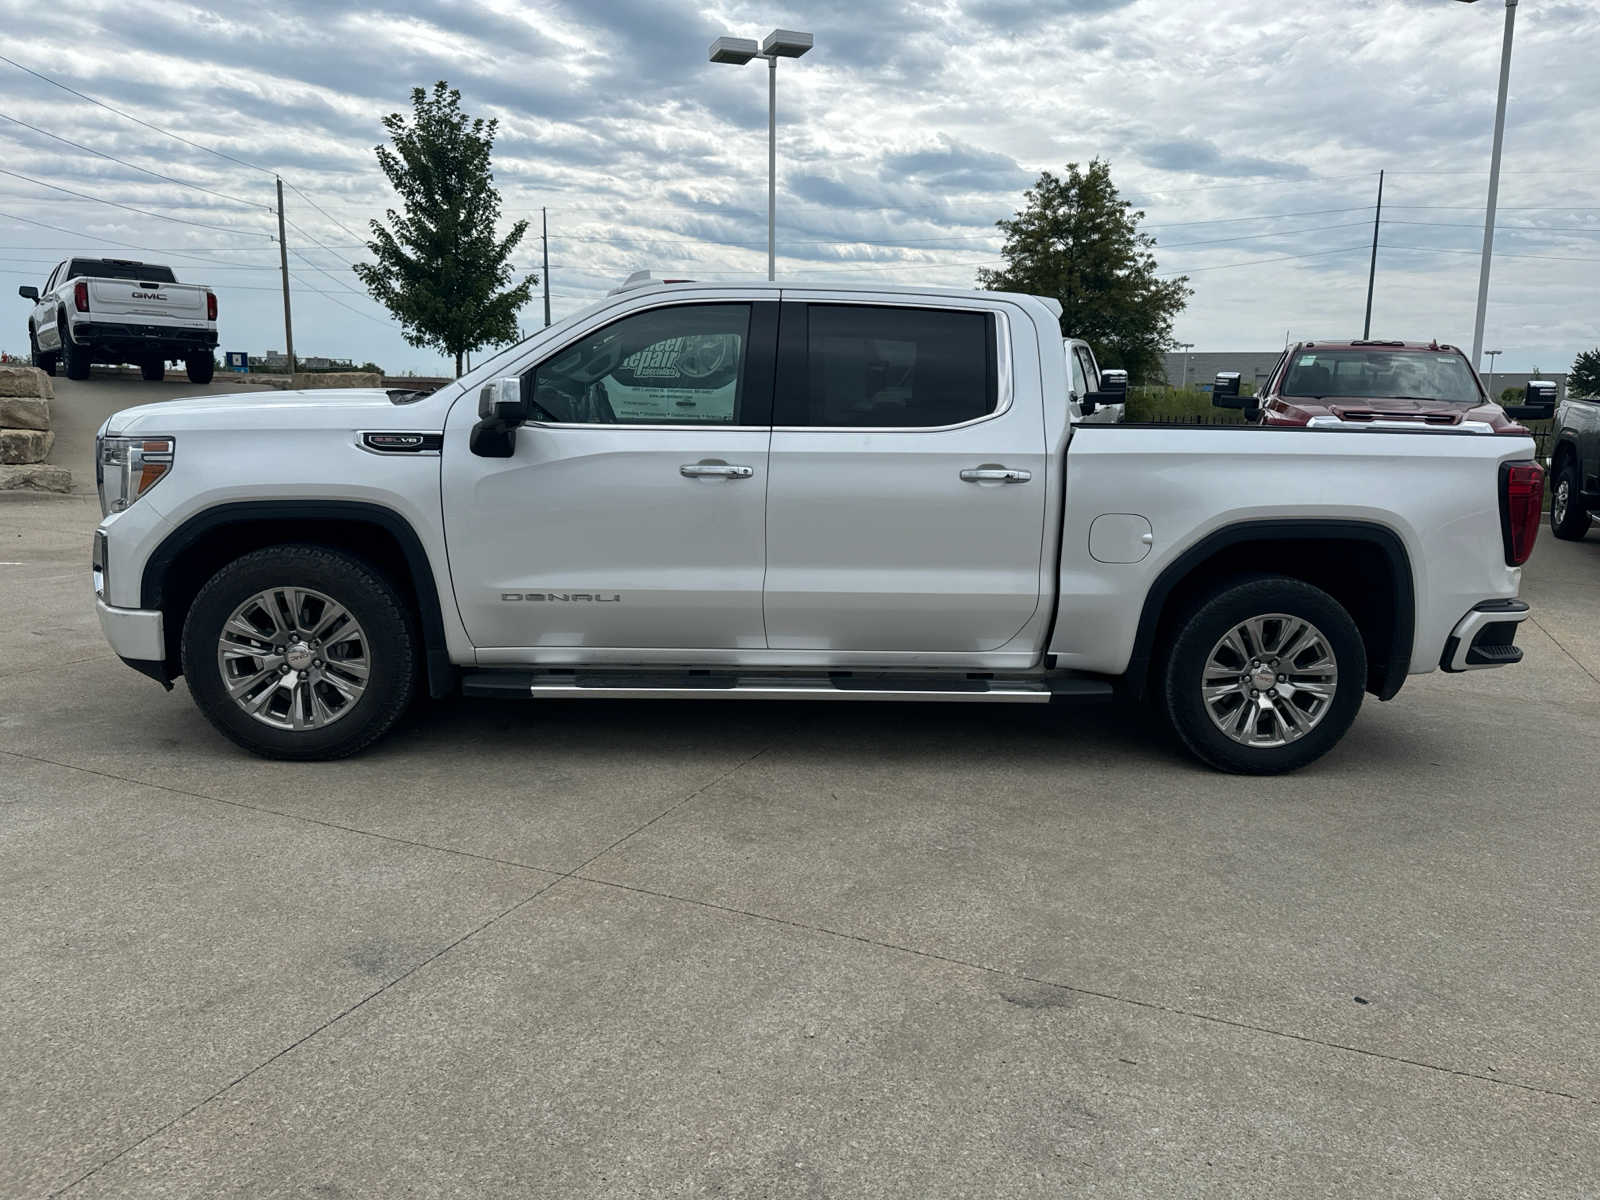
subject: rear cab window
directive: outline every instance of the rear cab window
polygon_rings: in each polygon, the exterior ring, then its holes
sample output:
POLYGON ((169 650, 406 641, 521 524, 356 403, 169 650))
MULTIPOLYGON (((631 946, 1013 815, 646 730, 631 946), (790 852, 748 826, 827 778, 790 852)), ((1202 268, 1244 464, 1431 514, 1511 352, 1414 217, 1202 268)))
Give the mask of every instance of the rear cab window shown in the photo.
POLYGON ((68 278, 82 277, 162 284, 177 282, 170 267, 119 260, 72 260, 68 272, 68 278))
POLYGON ((998 385, 995 316, 983 311, 861 304, 785 303, 783 319, 784 367, 780 375, 776 421, 779 426, 822 428, 942 428, 977 420, 997 411, 998 385))

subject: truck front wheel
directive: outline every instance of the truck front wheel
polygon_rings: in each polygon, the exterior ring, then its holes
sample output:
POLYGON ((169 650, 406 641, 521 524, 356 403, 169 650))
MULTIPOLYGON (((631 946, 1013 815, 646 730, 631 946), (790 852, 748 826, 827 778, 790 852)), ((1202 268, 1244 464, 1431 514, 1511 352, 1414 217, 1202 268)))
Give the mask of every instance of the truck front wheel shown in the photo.
POLYGON ((196 384, 209 384, 213 379, 215 363, 213 356, 209 353, 197 353, 186 356, 186 370, 189 381, 196 384))
POLYGON ((39 348, 35 332, 30 328, 29 334, 32 365, 50 376, 55 376, 57 367, 57 353, 43 351, 39 348))
POLYGON ((1226 772, 1261 775, 1288 772, 1310 763, 1331 749, 1347 732, 1363 700, 1367 668, 1365 645, 1351 616, 1331 595, 1305 582, 1281 576, 1260 576, 1232 581, 1204 598, 1178 629, 1166 656, 1162 696, 1169 717, 1182 743, 1199 759, 1226 772))
POLYGON ((142 378, 146 381, 158 382, 164 380, 165 374, 165 361, 158 358, 145 359, 141 364, 141 370, 142 378))
POLYGON ((415 623, 394 584, 357 557, 316 545, 279 545, 248 553, 222 569, 200 590, 188 612, 182 635, 182 671, 198 707, 217 729, 240 746, 267 758, 326 761, 356 753, 383 735, 403 713, 416 692, 419 670, 415 623))

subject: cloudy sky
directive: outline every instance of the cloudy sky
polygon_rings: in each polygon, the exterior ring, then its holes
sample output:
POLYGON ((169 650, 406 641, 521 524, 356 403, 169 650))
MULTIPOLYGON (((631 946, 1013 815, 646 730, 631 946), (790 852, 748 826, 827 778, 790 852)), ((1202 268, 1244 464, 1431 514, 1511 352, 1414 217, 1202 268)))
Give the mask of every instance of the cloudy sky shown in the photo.
MULTIPOLYGON (((1315 4, 1270 0, 942 0, 938 2, 682 0, 118 0, 0 1, 7 35, 0 49, 0 262, 8 287, 37 282, 67 254, 101 251, 170 262, 183 279, 217 287, 225 349, 282 349, 271 173, 286 179, 297 352, 374 359, 390 370, 436 371, 443 360, 407 346, 351 273, 368 226, 393 200, 373 155, 383 114, 406 107, 409 88, 447 78, 472 112, 500 119, 495 167, 508 218, 535 221, 517 266, 536 268, 538 208, 548 206, 554 315, 578 309, 636 268, 708 279, 765 274, 766 67, 710 65, 706 46, 721 33, 759 38, 776 25, 815 32, 816 49, 779 69, 779 276, 786 279, 899 280, 965 286, 997 258, 996 219, 1009 215, 1038 171, 1101 155, 1158 240, 1161 270, 1189 274, 1196 293, 1175 332, 1200 350, 1267 349, 1285 338, 1360 334, 1377 171, 1388 170, 1373 333, 1470 342, 1503 14, 1501 0, 1362 0, 1315 4)), ((1523 0, 1519 10, 1487 346, 1506 350, 1500 369, 1561 369, 1600 336, 1600 88, 1600 5, 1591 0, 1523 0)), ((20 299, 0 349, 26 351, 24 303, 20 299)), ((538 301, 524 312, 525 328, 543 322, 538 301)))

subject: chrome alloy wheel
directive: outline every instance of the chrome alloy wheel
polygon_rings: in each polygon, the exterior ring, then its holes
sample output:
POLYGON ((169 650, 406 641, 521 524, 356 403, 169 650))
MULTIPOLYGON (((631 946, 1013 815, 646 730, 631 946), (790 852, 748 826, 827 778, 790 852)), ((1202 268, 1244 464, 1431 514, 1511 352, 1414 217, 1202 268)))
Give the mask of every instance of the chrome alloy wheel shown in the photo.
POLYGON ((340 719, 353 709, 368 685, 371 666, 369 641, 361 626, 344 606, 322 593, 304 588, 278 587, 256 593, 235 609, 218 636, 217 665, 228 696, 253 718, 273 728, 297 731, 321 729, 340 719))
POLYGON ((1551 506, 1552 523, 1559 525, 1565 522, 1569 505, 1571 500, 1571 486, 1569 477, 1564 474, 1555 485, 1551 506))
POLYGON ((1201 682, 1204 704, 1214 724, 1233 741, 1252 748, 1280 747, 1303 737, 1320 723, 1333 703, 1337 688, 1337 664, 1330 642, 1312 623, 1293 615, 1274 613, 1249 618, 1228 631, 1213 647, 1206 661, 1201 682))

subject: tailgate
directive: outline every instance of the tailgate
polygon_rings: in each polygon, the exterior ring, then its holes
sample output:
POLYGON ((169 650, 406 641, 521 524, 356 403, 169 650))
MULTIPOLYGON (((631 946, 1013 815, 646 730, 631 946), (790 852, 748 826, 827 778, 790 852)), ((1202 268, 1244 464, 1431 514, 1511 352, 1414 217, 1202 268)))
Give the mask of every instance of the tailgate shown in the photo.
POLYGON ((159 318, 206 323, 208 288, 200 285, 90 278, 88 282, 90 313, 114 316, 122 315, 142 318, 159 318))

